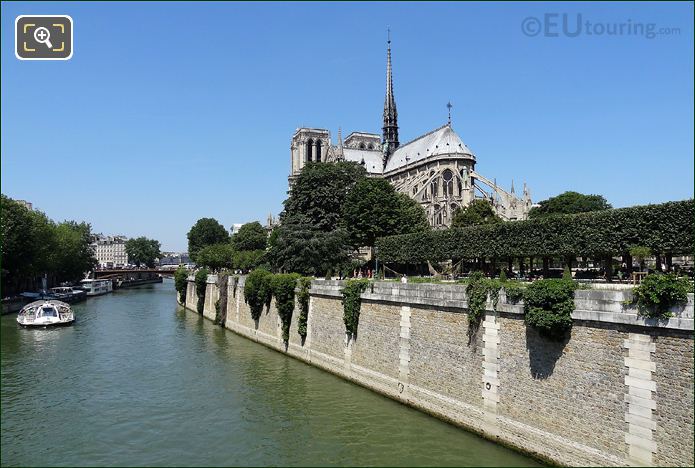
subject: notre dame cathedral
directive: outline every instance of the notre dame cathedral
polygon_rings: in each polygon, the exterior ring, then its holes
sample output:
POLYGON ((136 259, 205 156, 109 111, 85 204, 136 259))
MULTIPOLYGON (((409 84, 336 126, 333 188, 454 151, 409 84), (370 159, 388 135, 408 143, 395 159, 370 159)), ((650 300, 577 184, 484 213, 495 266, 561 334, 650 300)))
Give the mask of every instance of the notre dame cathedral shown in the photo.
POLYGON ((393 90, 391 52, 391 42, 389 37, 387 51, 386 95, 384 105, 382 135, 363 132, 353 132, 343 140, 339 129, 337 144, 333 146, 329 130, 313 128, 298 128, 294 134, 291 143, 291 173, 289 179, 289 186, 307 162, 353 161, 363 165, 370 176, 386 178, 398 191, 407 194, 423 206, 432 226, 436 228, 449 227, 456 208, 468 206, 476 197, 489 200, 498 215, 505 220, 525 220, 532 205, 529 191, 524 183, 522 197, 516 197, 513 181, 510 191, 503 190, 494 181, 484 177, 475 171, 476 157, 452 128, 450 114, 448 123, 401 145, 399 139, 396 104, 393 90))

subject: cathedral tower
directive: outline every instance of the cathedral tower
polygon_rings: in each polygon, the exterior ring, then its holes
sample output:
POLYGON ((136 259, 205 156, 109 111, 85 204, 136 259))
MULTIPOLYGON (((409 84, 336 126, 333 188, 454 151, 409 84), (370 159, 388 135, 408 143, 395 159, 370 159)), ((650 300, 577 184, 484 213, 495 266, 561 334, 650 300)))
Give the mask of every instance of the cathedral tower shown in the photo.
POLYGON ((387 42, 387 69, 386 92, 383 116, 383 133, 382 142, 384 150, 384 165, 390 156, 399 147, 398 133, 397 112, 393 89, 390 38, 390 30, 387 42))

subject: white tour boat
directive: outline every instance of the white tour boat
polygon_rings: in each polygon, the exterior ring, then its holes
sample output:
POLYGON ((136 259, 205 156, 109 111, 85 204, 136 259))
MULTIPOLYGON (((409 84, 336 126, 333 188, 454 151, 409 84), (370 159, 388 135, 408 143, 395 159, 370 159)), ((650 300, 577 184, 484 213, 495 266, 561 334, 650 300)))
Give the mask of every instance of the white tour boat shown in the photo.
POLYGON ((80 282, 79 288, 85 291, 87 296, 95 296, 105 294, 112 292, 113 288, 113 283, 111 279, 85 279, 80 282))
POLYGON ((17 322, 21 325, 29 327, 43 327, 63 325, 68 325, 73 323, 75 319, 74 314, 69 305, 65 302, 54 300, 40 300, 28 304, 22 308, 17 317, 17 322))

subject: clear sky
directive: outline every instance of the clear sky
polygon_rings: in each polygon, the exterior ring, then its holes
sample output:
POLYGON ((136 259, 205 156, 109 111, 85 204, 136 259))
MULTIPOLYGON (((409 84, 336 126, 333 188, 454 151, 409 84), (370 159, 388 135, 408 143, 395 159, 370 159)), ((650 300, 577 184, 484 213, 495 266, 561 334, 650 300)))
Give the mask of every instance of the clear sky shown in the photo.
POLYGON ((693 52, 693 3, 483 3, 149 3, 2 3, 2 140, 1 144, 2 192, 10 197, 28 200, 54 220, 73 219, 90 221, 95 232, 160 239, 165 250, 185 250, 187 229, 200 217, 215 217, 226 226, 279 214, 286 195, 291 136, 298 126, 328 128, 336 141, 337 129, 380 132, 385 84, 386 26, 392 29, 395 94, 399 112, 400 136, 402 143, 447 122, 447 100, 453 103, 453 127, 477 156, 477 171, 505 186, 528 184, 535 202, 568 190, 602 194, 616 207, 693 197, 693 52), (14 20, 20 14, 70 14, 74 21, 74 57, 67 62, 26 62, 14 57, 14 20), (650 25, 680 30, 650 38, 637 34, 589 34, 618 23, 650 25), (545 13, 561 14, 547 19, 548 32, 560 30, 558 37, 524 35, 522 25, 534 33, 531 17, 546 21, 545 13), (590 23, 575 38, 562 34, 562 13, 568 13, 568 32, 573 32, 577 14, 590 23))

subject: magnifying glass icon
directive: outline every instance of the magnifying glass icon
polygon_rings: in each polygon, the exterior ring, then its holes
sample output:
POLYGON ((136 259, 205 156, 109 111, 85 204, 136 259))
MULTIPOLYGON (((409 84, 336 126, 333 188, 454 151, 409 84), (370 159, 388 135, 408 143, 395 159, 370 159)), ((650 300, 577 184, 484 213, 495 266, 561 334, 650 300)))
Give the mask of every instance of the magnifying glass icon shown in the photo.
POLYGON ((45 44, 49 49, 52 49, 52 44, 50 41, 50 34, 49 30, 45 27, 40 27, 35 29, 34 34, 34 38, 37 42, 45 44))

